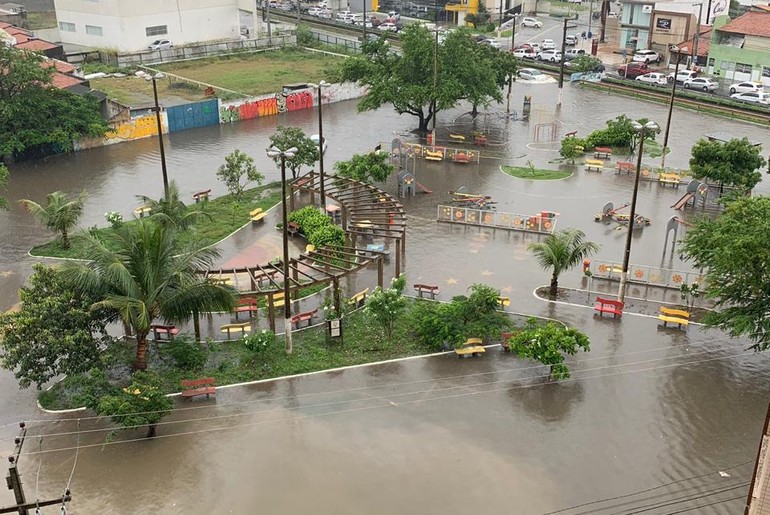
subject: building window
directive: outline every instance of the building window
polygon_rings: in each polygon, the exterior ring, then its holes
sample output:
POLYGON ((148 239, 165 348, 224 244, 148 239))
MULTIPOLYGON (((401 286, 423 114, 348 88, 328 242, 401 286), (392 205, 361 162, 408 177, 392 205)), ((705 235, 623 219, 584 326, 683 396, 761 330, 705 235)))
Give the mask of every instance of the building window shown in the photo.
POLYGON ((763 67, 762 72, 762 77, 765 78, 770 78, 770 67, 763 67))
POLYGON ((713 58, 709 58, 708 61, 708 65, 709 67, 713 67, 715 64, 715 59, 713 58))
POLYGON ((74 23, 66 22, 59 22, 59 27, 61 31, 72 32, 76 32, 76 26, 74 23))
POLYGON ((99 36, 103 36, 103 28, 99 26, 85 25, 85 28, 86 34, 99 36))
POLYGON ((739 63, 737 63, 735 68, 735 72, 738 73, 746 73, 751 74, 752 70, 752 66, 747 64, 739 63))
POLYGON ((735 70, 735 63, 730 62, 726 61, 721 61, 720 66, 722 70, 733 71, 735 70))
POLYGON ((163 25, 157 26, 146 27, 146 36, 151 36, 164 35, 168 34, 167 25, 163 25))

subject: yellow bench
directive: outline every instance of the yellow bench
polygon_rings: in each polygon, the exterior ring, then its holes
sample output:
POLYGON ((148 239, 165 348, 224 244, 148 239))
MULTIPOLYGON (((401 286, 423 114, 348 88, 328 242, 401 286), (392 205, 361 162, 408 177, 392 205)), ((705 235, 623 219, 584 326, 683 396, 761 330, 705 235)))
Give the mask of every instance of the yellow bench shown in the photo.
POLYGON ((273 304, 275 308, 282 307, 284 306, 285 302, 284 303, 285 297, 285 296, 283 292, 279 292, 281 293, 275 293, 273 296, 273 304))
POLYGON ((449 134, 450 139, 457 141, 464 141, 466 140, 465 136, 458 134, 449 134))
POLYGON ((484 353, 485 353, 486 349, 482 344, 482 339, 478 338, 468 338, 466 342, 463 343, 461 347, 455 349, 455 352, 458 357, 473 356, 479 356, 484 353))
POLYGON ((508 297, 498 297, 497 300, 500 307, 504 309, 509 306, 510 306, 510 298, 508 297))
POLYGON ((689 323, 690 313, 684 310, 672 309, 661 306, 660 309, 660 313, 658 316, 659 320, 663 321, 665 327, 668 322, 675 323, 681 328, 683 326, 687 327, 689 323))
POLYGON ((139 206, 141 207, 137 207, 134 211, 135 215, 139 216, 140 218, 144 217, 145 214, 150 214, 152 210, 152 207, 148 206, 139 206))
POLYGON ((210 282, 220 285, 232 285, 234 280, 230 277, 209 277, 210 282))
POLYGON ((244 323, 239 323, 225 324, 221 326, 220 331, 227 334, 227 339, 230 339, 232 333, 238 333, 242 336, 251 331, 251 327, 249 321, 244 323))
POLYGON ((678 174, 668 173, 660 173, 658 177, 658 182, 663 185, 668 184, 678 187, 680 183, 680 178, 678 174))
POLYGON ((263 209, 261 208, 257 208, 251 211, 250 211, 249 215, 252 217, 259 215, 261 213, 263 213, 263 209))
POLYGON ((425 150, 424 154, 426 160, 437 161, 442 161, 444 157, 444 153, 441 151, 435 151, 425 150))
POLYGON ((598 172, 602 171, 604 162, 602 160, 594 159, 587 159, 585 162, 585 170, 588 171, 598 171, 598 172))
POLYGON ((261 212, 251 216, 251 222, 253 223, 257 223, 263 221, 267 213, 261 212))
POLYGON ((369 287, 352 296, 347 302, 352 305, 356 308, 362 307, 364 303, 369 290, 369 287))

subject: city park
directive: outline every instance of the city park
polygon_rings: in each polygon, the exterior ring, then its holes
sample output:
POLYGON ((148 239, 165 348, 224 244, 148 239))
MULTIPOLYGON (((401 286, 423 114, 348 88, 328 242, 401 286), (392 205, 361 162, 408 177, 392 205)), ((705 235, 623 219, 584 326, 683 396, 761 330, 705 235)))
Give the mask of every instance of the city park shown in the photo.
MULTIPOLYGON (((699 296, 709 297, 716 310, 697 320, 746 338, 761 351, 766 345, 759 320, 745 309, 763 302, 761 293, 746 295, 762 283, 760 265, 745 267, 747 261, 764 258, 763 233, 769 208, 763 198, 746 196, 760 180, 765 163, 749 140, 701 141, 692 149, 689 176, 663 168, 643 166, 644 147, 664 150, 653 142, 661 127, 647 119, 635 120, 622 116, 609 120, 605 129, 532 144, 558 150, 563 161, 556 166, 492 167, 511 175, 510 181, 536 181, 555 171, 592 189, 598 179, 621 181, 626 195, 631 191, 630 210, 597 205, 585 228, 602 227, 623 238, 621 264, 593 265, 586 261, 600 248, 579 229, 556 229, 565 217, 549 209, 527 214, 504 211, 503 193, 483 189, 484 180, 451 189, 449 197, 438 201, 439 190, 423 178, 431 165, 467 169, 477 164, 456 159, 458 153, 487 161, 503 138, 505 121, 482 127, 457 120, 439 127, 427 142, 398 136, 376 150, 335 163, 332 175, 324 171, 322 110, 320 105, 318 144, 299 130, 280 128, 271 136, 267 154, 281 171, 282 181, 263 186, 253 160, 243 152, 230 153, 216 174, 229 193, 215 198, 208 190, 196 191, 192 204, 183 202, 178 186, 164 175, 164 197, 141 197, 134 220, 124 221, 119 213, 107 213, 108 226, 73 236, 84 199, 51 192, 46 205, 24 201, 29 210, 61 237, 32 254, 80 258, 58 267, 39 267, 21 293, 20 311, 2 316, 4 364, 15 370, 21 386, 41 385, 64 373, 68 377, 50 392, 42 393, 41 402, 57 408, 87 406, 129 430, 149 426, 149 437, 174 405, 167 395, 187 383, 188 396, 209 395, 216 391, 205 379, 215 379, 216 386, 434 352, 450 355, 481 354, 498 345, 543 364, 542 375, 548 381, 570 378, 565 356, 589 349, 588 337, 574 327, 515 312, 516 299, 504 290, 483 284, 471 284, 466 294, 443 301, 438 280, 410 279, 402 273, 407 255, 407 204, 428 203, 435 219, 469 230, 518 235, 524 249, 550 276, 550 285, 537 291, 546 300, 581 298, 589 310, 614 315, 605 323, 620 324, 633 311, 624 298, 628 284, 641 281, 630 260, 632 243, 649 223, 665 226, 665 219, 642 217, 635 210, 640 183, 665 193, 683 186, 682 208, 724 210, 704 221, 675 220, 676 227, 686 234, 677 251, 694 261, 693 281, 669 277, 662 286, 648 274, 642 282, 668 293, 668 306, 697 317, 693 305, 699 296), (245 244, 225 264, 211 245, 238 230, 247 236, 281 241, 256 253, 245 244), (609 302, 596 305, 590 291, 559 288, 559 276, 583 264, 583 277, 609 302), (108 335, 110 324, 126 336, 117 341, 108 335), (724 206, 712 201, 717 193, 730 197, 724 206), (747 233, 751 232, 735 246, 735 235, 747 233), (404 297, 413 288, 418 299, 404 297), (283 328, 276 327, 283 310, 283 328)), ((672 331, 685 331, 690 321, 675 313, 672 331)), ((422 244, 409 238, 410 248, 422 244)), ((436 257, 435 267, 447 266, 436 257)))

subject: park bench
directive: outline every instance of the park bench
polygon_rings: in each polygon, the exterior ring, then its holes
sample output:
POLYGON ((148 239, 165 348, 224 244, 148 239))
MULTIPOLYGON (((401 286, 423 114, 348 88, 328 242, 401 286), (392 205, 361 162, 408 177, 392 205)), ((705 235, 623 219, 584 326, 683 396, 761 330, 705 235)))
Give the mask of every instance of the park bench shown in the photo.
POLYGON ((482 338, 468 338, 461 346, 455 349, 455 352, 458 357, 479 356, 484 353, 485 353, 486 349, 482 344, 482 338))
POLYGON ((197 396, 205 395, 208 400, 209 396, 216 394, 215 382, 215 378, 201 378, 203 379, 191 380, 182 380, 181 383, 182 389, 181 396, 184 398, 189 398, 191 399, 197 396))
POLYGON ((573 131, 571 132, 565 133, 565 139, 568 138, 572 137, 576 137, 577 131, 573 131))
POLYGON ((230 340, 232 333, 240 333, 241 336, 245 336, 245 334, 251 331, 251 327, 250 322, 246 322, 242 323, 237 323, 225 324, 221 326, 220 331, 227 334, 227 339, 230 340))
POLYGON ((479 146, 487 146, 488 144, 488 140, 486 136, 482 135, 475 135, 474 138, 474 145, 479 146))
POLYGON ((498 305, 502 308, 500 309, 504 309, 509 306, 510 306, 510 298, 508 297, 500 297, 500 295, 497 299, 498 305))
POLYGON ((464 142, 466 139, 467 138, 463 135, 459 134, 449 134, 450 139, 454 141, 464 142))
POLYGON ((293 236, 301 232, 301 228, 300 225, 295 222, 288 222, 287 227, 287 233, 292 236, 293 236))
POLYGON ((281 291, 273 294, 273 306, 276 308, 283 307, 285 303, 285 296, 284 292, 281 291))
POLYGON ((220 276, 216 277, 209 276, 208 278, 211 283, 219 285, 224 285, 229 286, 233 284, 233 280, 232 277, 224 277, 220 276))
POLYGON ((594 309, 599 312, 601 317, 603 313, 612 313, 614 318, 623 314, 624 303, 616 300, 603 298, 597 296, 595 302, 594 309))
POLYGON ((255 298, 251 297, 238 298, 234 310, 235 316, 237 321, 240 313, 247 313, 250 318, 254 316, 258 311, 258 304, 255 298))
POLYGON ((435 285, 419 284, 414 284, 413 286, 415 290, 418 294, 420 298, 423 298, 423 293, 430 295, 430 298, 435 300, 436 295, 440 294, 439 287, 435 285))
POLYGON ((353 308, 358 308, 363 306, 365 302, 367 294, 368 294, 369 288, 366 288, 351 297, 347 302, 355 307, 353 308))
POLYGON ((265 211, 264 213, 262 209, 263 208, 257 208, 249 212, 251 222, 254 223, 263 222, 266 215, 265 211))
POLYGON ((142 218, 146 215, 150 214, 152 210, 152 207, 147 205, 137 207, 134 211, 134 214, 142 218))
POLYGON ((592 159, 587 159, 585 162, 585 171, 594 171, 601 172, 603 168, 604 162, 600 160, 592 159))
POLYGON ((470 161, 470 157, 467 153, 463 152, 456 152, 452 158, 453 162, 463 164, 468 164, 470 161))
POLYGON ((300 323, 304 321, 308 321, 308 328, 312 323, 312 319, 317 315, 317 309, 313 309, 313 310, 305 312, 300 313, 291 317, 291 323, 298 328, 300 323))
POLYGON ((625 161, 618 161, 616 164, 616 173, 620 174, 621 173, 633 173, 636 167, 635 167, 634 163, 625 161))
POLYGON ((196 203, 198 203, 202 201, 207 201, 211 192, 211 188, 207 190, 203 190, 195 193, 192 196, 196 203))
POLYGON ((150 326, 150 330, 152 331, 154 340, 171 340, 179 333, 179 329, 173 325, 165 325, 155 324, 150 326))
POLYGON ((672 173, 660 173, 658 177, 658 183, 664 186, 670 183, 674 187, 678 188, 680 184, 680 178, 678 174, 672 173))
POLYGON ((435 161, 442 161, 444 157, 444 152, 440 150, 425 150, 424 155, 426 160, 435 161))
POLYGON ((594 155, 596 158, 609 159, 612 155, 612 148, 608 147, 595 147, 594 151, 594 155))
POLYGON ((669 322, 678 324, 679 329, 683 326, 688 327, 690 320, 690 313, 683 310, 667 308, 661 305, 660 309, 660 313, 657 318, 662 321, 664 326, 669 322))

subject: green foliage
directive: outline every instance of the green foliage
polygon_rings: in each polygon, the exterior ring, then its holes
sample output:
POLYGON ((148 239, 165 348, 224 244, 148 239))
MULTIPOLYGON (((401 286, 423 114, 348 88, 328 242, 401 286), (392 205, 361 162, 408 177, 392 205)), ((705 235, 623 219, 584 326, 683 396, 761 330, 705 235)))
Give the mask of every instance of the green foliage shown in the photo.
POLYGON ((69 249, 70 245, 69 236, 69 232, 74 228, 83 212, 83 208, 85 195, 82 192, 76 199, 71 199, 64 193, 60 191, 56 191, 47 195, 47 203, 45 207, 31 200, 25 199, 19 201, 50 230, 54 232, 58 232, 61 236, 61 244, 64 249, 69 249))
POLYGON ((560 151, 560 155, 565 159, 569 160, 574 164, 575 159, 583 155, 587 144, 584 139, 575 137, 567 137, 562 140, 560 151))
POLYGON ((287 217, 289 222, 297 223, 300 227, 301 231, 307 238, 309 243, 317 247, 325 245, 341 247, 345 244, 345 235, 344 230, 334 224, 330 218, 313 206, 307 206, 298 210, 291 212, 287 217))
POLYGON ((186 229, 190 227, 203 217, 211 219, 210 215, 203 211, 194 208, 190 208, 181 200, 178 186, 176 182, 172 180, 169 184, 169 193, 168 198, 164 197, 156 200, 143 195, 136 196, 142 203, 142 204, 151 208, 151 217, 155 222, 180 229, 186 229))
MULTIPOLYGON (((310 166, 319 160, 319 151, 318 144, 314 143, 304 132, 301 128, 297 127, 278 126, 275 132, 269 137, 270 145, 276 147, 281 150, 285 151, 293 147, 298 148, 294 158, 286 160, 286 166, 292 171, 292 177, 296 179, 302 166, 305 165, 310 166)), ((280 156, 273 159, 277 166, 280 166, 280 156)))
POLYGON ((531 319, 523 330, 513 335, 509 341, 511 352, 520 357, 536 360, 550 367, 549 377, 558 380, 570 378, 570 371, 564 363, 564 354, 574 355, 581 349, 586 352, 590 351, 589 339, 585 334, 573 328, 566 328, 550 322, 544 326, 536 321, 531 319))
POLYGON ((728 186, 735 187, 744 192, 749 193, 761 180, 761 174, 759 170, 768 163, 760 154, 760 147, 752 144, 746 137, 742 139, 733 139, 727 142, 711 141, 701 139, 694 146, 691 152, 690 167, 695 179, 704 179, 728 186))
POLYGON ((219 180, 224 182, 230 194, 239 199, 242 195, 245 188, 250 182, 256 182, 260 185, 264 179, 264 175, 257 171, 253 158, 240 150, 236 149, 225 158, 225 164, 221 165, 216 174, 219 180), (241 182, 245 179, 245 182, 241 182))
MULTIPOLYGON (((477 13, 468 13, 465 17, 465 22, 473 25, 480 28, 484 25, 491 23, 491 15, 488 9, 485 4, 481 3, 480 2, 477 13)), ((491 30, 494 30, 494 25, 493 25, 491 30)))
POLYGON ((683 283, 680 287, 680 293, 681 297, 685 302, 690 311, 691 311, 694 306, 696 300, 700 297, 701 293, 700 287, 699 283, 694 283, 690 285, 683 283))
POLYGON ((78 374, 100 365, 100 349, 111 341, 105 330, 106 313, 102 310, 92 310, 93 297, 77 293, 64 279, 57 269, 37 264, 27 286, 19 289, 20 306, 18 311, 0 314, 0 347, 2 351, 2 367, 14 372, 21 388, 27 388, 34 382, 37 388, 51 379, 62 374, 78 374))
POLYGON ((252 335, 246 336, 242 339, 245 347, 249 352, 257 354, 265 354, 276 350, 277 339, 275 333, 267 329, 263 329, 263 330, 252 335))
POLYGON ((323 246, 338 247, 344 246, 345 242, 345 231, 340 227, 331 223, 328 225, 318 228, 308 235, 308 242, 318 248, 323 246))
POLYGON ((384 182, 394 170, 394 166, 389 161, 389 153, 382 151, 377 151, 364 154, 354 154, 350 160, 336 162, 334 166, 335 170, 340 176, 369 184, 376 182, 384 182))
POLYGON ((190 337, 185 335, 181 335, 176 337, 168 342, 163 344, 162 351, 171 357, 177 368, 187 371, 194 371, 202 369, 207 363, 209 352, 207 348, 190 337))
POLYGON ((600 249, 599 245, 593 242, 585 241, 585 233, 577 229, 565 229, 551 234, 543 241, 530 244, 528 248, 534 254, 539 265, 546 270, 552 269, 552 275, 549 292, 552 298, 556 296, 558 289, 558 277, 565 271, 579 264, 588 256, 595 253, 600 249))
MULTIPOLYGON (((607 128, 593 131, 585 138, 586 148, 593 148, 597 146, 622 147, 628 147, 634 149, 638 143, 637 140, 637 133, 633 126, 633 120, 625 115, 621 115, 614 119, 607 121, 607 128)), ((647 139, 654 139, 655 135, 660 132, 659 127, 657 131, 646 131, 645 134, 647 139)), ((650 120, 642 118, 636 121, 643 125, 650 120)))
POLYGON ((572 60, 571 65, 569 69, 575 72, 591 72, 598 69, 602 64, 601 60, 592 56, 588 55, 581 55, 572 60))
POLYGON ((717 327, 735 337, 743 336, 753 342, 752 348, 759 351, 767 349, 770 344, 770 319, 767 315, 770 310, 770 197, 742 197, 729 203, 724 213, 714 219, 700 219, 684 238, 683 254, 692 261, 695 268, 705 268, 705 296, 716 301, 716 311, 708 314, 703 321, 708 327, 717 327))
POLYGON ((170 413, 174 402, 162 392, 160 379, 156 375, 145 372, 136 372, 133 377, 131 384, 127 387, 99 397, 95 405, 90 406, 98 415, 110 417, 114 423, 124 429, 131 429, 144 426, 148 426, 147 438, 155 437, 157 423, 170 413))
POLYGON ((383 330, 386 339, 391 341, 393 333, 393 329, 395 322, 402 314, 406 306, 406 300, 403 296, 403 291, 406 284, 406 276, 402 274, 398 278, 394 278, 391 283, 391 287, 385 289, 377 287, 372 294, 367 297, 364 309, 365 314, 373 319, 383 330))
MULTIPOLYGON (((5 190, 7 186, 9 178, 9 172, 7 168, 4 164, 0 163, 0 190, 5 190)), ((0 209, 7 210, 8 208, 6 199, 4 197, 0 197, 0 209)))
POLYGON ((310 46, 317 41, 313 38, 311 30, 305 25, 301 24, 296 27, 296 34, 297 44, 301 46, 310 46))

